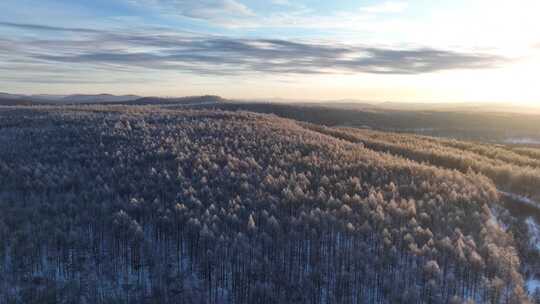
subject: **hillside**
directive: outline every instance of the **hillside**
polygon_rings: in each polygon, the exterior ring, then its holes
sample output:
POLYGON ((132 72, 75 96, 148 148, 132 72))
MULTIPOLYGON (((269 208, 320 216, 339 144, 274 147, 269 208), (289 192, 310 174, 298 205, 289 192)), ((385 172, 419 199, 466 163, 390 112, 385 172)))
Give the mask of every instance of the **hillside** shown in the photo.
POLYGON ((428 163, 439 167, 466 172, 470 170, 481 173, 492 179, 498 186, 502 190, 540 199, 540 160, 534 157, 534 149, 513 148, 500 145, 492 145, 406 134, 383 132, 363 129, 345 128, 331 128, 305 124, 307 128, 355 143, 372 150, 400 156, 419 162, 428 163))
POLYGON ((214 105, 208 104, 194 107, 200 108, 215 109, 234 111, 246 111, 278 115, 282 117, 335 127, 340 126, 369 128, 384 131, 414 133, 432 136, 458 138, 458 139, 510 144, 531 144, 540 147, 540 114, 533 112, 529 114, 508 112, 491 111, 470 111, 457 108, 453 110, 444 109, 434 110, 412 107, 408 109, 396 109, 374 106, 366 107, 361 105, 345 104, 324 105, 316 104, 298 104, 238 102, 230 102, 214 105))
MULTIPOLYGON (((491 180, 470 170, 458 171, 389 154, 365 143, 375 135, 344 129, 330 129, 261 114, 166 109, 154 107, 87 106, 83 107, 0 109, 0 292, 1 302, 28 303, 146 303, 149 298, 158 303, 437 303, 528 303, 516 240, 493 219, 500 198, 491 180)), ((537 164, 530 156, 516 157, 521 163, 537 164)), ((473 151, 474 147, 460 147, 464 151, 473 151)), ((490 153, 474 150, 479 156, 490 153)), ((457 146, 452 142, 436 145, 457 146)), ((533 152, 517 151, 521 156, 533 152)))

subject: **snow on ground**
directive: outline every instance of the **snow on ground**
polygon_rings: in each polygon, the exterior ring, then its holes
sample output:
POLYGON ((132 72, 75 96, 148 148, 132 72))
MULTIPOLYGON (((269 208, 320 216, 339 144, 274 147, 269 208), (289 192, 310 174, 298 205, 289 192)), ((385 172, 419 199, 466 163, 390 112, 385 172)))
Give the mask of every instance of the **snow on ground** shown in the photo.
MULTIPOLYGON (((540 252, 540 224, 531 216, 527 216, 524 220, 527 227, 529 239, 529 245, 533 248, 540 252)), ((540 209, 540 203, 521 195, 500 191, 501 194, 517 202, 530 206, 534 208, 540 209)), ((529 294, 534 293, 536 289, 540 289, 540 279, 534 273, 528 277, 525 282, 526 287, 529 294)), ((499 219, 500 214, 498 208, 491 208, 492 216, 489 221, 494 224, 498 224, 500 226, 504 229, 509 229, 499 219)))
MULTIPOLYGON (((540 251, 540 226, 532 217, 528 217, 525 221, 527 225, 529 233, 529 237, 530 237, 529 241, 532 247, 539 251, 540 251)), ((540 279, 534 278, 534 277, 526 280, 526 286, 529 293, 533 293, 537 288, 540 288, 540 279)))
POLYGON ((501 194, 519 202, 530 206, 536 208, 540 209, 540 203, 537 202, 525 196, 513 193, 501 191, 499 191, 501 194))
POLYGON ((528 292, 532 294, 536 289, 540 288, 540 280, 536 279, 530 279, 526 281, 526 287, 528 291, 528 292))
POLYGON ((491 210, 491 216, 489 220, 489 222, 491 225, 498 226, 505 231, 507 231, 509 227, 508 226, 507 224, 500 220, 500 209, 496 208, 497 207, 493 207, 489 209, 491 210))
POLYGON ((538 223, 531 217, 528 217, 526 220, 527 227, 529 232, 530 240, 531 245, 539 251, 540 251, 540 227, 538 223))

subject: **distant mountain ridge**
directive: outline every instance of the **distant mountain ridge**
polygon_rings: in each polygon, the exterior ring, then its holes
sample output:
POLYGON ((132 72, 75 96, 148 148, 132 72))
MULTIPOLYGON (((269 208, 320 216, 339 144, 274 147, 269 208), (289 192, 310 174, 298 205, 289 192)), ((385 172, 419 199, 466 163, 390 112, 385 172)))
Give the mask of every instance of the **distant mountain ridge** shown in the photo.
POLYGON ((144 97, 136 95, 123 95, 101 94, 91 95, 93 94, 54 95, 31 95, 13 94, 0 92, 0 105, 31 105, 54 104, 118 104, 141 105, 164 104, 203 104, 224 102, 227 99, 214 95, 191 96, 183 97, 144 97))
POLYGON ((60 95, 45 94, 29 95, 0 92, 0 105, 28 105, 59 104, 101 104, 150 105, 166 105, 170 104, 191 105, 200 105, 217 104, 231 101, 242 104, 248 103, 255 104, 287 105, 302 106, 311 106, 345 110, 366 111, 406 111, 458 112, 479 113, 507 113, 540 114, 540 107, 531 105, 519 105, 500 103, 484 103, 472 102, 468 103, 458 102, 389 102, 373 102, 361 100, 347 99, 320 101, 309 100, 272 98, 266 99, 241 99, 229 100, 216 95, 207 95, 176 97, 141 96, 130 94, 126 95, 100 94, 82 94, 60 95))
POLYGON ((219 96, 213 95, 204 95, 200 96, 196 96, 176 97, 171 98, 157 97, 145 97, 139 98, 128 103, 130 104, 135 105, 141 105, 164 104, 178 104, 191 105, 200 104, 219 103, 227 101, 227 100, 219 96))
POLYGON ((14 98, 4 97, 0 97, 0 106, 17 106, 34 105, 35 103, 31 101, 27 100, 23 98, 19 98, 15 97, 14 98))
POLYGON ((135 95, 123 95, 101 94, 91 95, 93 94, 55 95, 51 95, 45 94, 33 95, 13 94, 0 92, 0 105, 6 105, 10 103, 9 101, 20 101, 24 100, 25 104, 60 103, 70 104, 87 103, 115 102, 135 100, 142 97, 135 95))
POLYGON ((101 94, 96 95, 80 94, 76 94, 74 95, 69 95, 62 98, 62 101, 69 103, 84 103, 115 102, 123 102, 135 100, 142 97, 135 95, 123 95, 101 94))

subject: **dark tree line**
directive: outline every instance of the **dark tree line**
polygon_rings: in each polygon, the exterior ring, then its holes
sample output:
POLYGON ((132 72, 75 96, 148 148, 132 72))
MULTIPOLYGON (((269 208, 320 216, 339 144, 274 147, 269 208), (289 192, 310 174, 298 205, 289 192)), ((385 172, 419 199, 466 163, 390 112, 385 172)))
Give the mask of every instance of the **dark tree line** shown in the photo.
POLYGON ((513 237, 500 228, 488 207, 498 200, 496 189, 484 175, 445 170, 367 149, 308 129, 292 121, 262 115, 213 111, 177 111, 151 108, 93 106, 0 111, 0 303, 487 303, 528 303, 513 237))

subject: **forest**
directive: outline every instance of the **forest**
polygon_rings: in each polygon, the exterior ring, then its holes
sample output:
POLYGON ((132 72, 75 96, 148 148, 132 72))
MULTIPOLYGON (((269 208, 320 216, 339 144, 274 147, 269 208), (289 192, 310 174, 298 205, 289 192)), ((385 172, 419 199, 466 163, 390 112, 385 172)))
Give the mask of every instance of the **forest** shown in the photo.
POLYGON ((529 260, 537 260, 527 241, 527 229, 503 212, 502 190, 538 199, 540 176, 539 149, 478 143, 360 129, 322 126, 258 113, 153 106, 83 105, 73 106, 0 107, 0 303, 316 303, 540 303, 540 289, 532 290, 527 283, 529 260))
POLYGON ((406 134, 373 131, 364 129, 342 128, 331 128, 315 125, 307 125, 307 127, 332 136, 360 144, 369 149, 401 156, 420 162, 424 162, 441 167, 464 172, 471 170, 478 172, 492 179, 501 190, 522 194, 536 198, 540 198, 540 162, 531 152, 535 149, 527 148, 512 149, 501 145, 489 145, 448 139, 444 139, 406 134))
POLYGON ((429 108, 429 104, 425 104, 420 107, 404 105, 395 109, 382 107, 375 105, 362 105, 331 103, 289 103, 267 102, 239 102, 231 100, 222 101, 218 103, 192 104, 191 108, 200 108, 233 111, 245 111, 272 114, 286 118, 334 127, 344 126, 359 128, 368 128, 381 131, 407 133, 417 133, 430 136, 453 138, 466 140, 508 144, 513 142, 540 145, 540 116, 538 112, 514 113, 507 111, 490 111, 488 107, 480 111, 472 111, 457 104, 449 108, 429 108))

